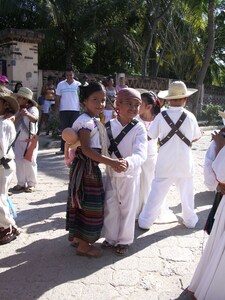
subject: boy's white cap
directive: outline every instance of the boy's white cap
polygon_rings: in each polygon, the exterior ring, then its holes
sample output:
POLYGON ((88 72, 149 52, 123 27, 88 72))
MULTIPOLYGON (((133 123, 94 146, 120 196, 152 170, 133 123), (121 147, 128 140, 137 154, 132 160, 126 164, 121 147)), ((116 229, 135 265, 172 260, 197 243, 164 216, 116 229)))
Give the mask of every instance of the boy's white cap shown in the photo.
POLYGON ((168 90, 161 91, 158 93, 158 97, 162 99, 172 100, 176 99, 180 99, 188 97, 198 91, 197 89, 187 88, 184 82, 180 81, 175 81, 171 83, 168 90))

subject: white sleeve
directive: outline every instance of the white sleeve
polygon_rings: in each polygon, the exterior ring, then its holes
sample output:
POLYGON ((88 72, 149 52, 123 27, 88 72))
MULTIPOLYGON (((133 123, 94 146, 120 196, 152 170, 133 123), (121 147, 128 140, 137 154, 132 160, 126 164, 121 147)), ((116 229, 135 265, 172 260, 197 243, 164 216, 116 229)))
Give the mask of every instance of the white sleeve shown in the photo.
POLYGON ((224 169, 225 161, 225 145, 219 152, 216 157, 213 163, 212 164, 212 168, 215 173, 216 178, 218 182, 225 185, 225 167, 224 169))
POLYGON ((138 129, 135 140, 135 142, 132 155, 125 158, 128 162, 128 168, 126 172, 124 172, 125 175, 134 174, 134 172, 140 168, 140 167, 144 162, 147 158, 147 137, 145 128, 141 125, 138 129))
POLYGON ((212 168, 213 161, 215 160, 216 154, 216 146, 215 142, 212 142, 209 147, 206 153, 204 163, 204 183, 210 191, 215 191, 218 184, 215 174, 212 168))
POLYGON ((80 129, 86 129, 90 131, 92 131, 93 130, 95 125, 93 121, 94 120, 90 118, 80 117, 73 123, 72 127, 75 131, 76 132, 78 133, 80 129))

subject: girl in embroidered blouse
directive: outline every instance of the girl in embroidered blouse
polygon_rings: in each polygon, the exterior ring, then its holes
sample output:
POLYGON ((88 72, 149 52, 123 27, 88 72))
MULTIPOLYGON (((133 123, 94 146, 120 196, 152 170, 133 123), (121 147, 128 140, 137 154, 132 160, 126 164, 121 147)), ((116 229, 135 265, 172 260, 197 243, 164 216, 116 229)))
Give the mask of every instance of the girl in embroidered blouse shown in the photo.
POLYGON ((98 164, 101 163, 108 165, 117 172, 123 172, 127 167, 126 160, 113 159, 107 156, 106 134, 104 126, 96 119, 102 111, 105 105, 106 97, 106 92, 104 86, 97 82, 92 82, 88 85, 80 88, 80 101, 84 108, 84 112, 74 123, 72 127, 78 135, 80 141, 80 145, 77 149, 70 170, 70 178, 68 191, 68 195, 66 228, 69 232, 69 240, 73 246, 77 247, 76 255, 92 257, 98 257, 102 255, 102 251, 92 245, 99 239, 103 224, 104 202, 104 192, 102 180, 102 175, 98 164))

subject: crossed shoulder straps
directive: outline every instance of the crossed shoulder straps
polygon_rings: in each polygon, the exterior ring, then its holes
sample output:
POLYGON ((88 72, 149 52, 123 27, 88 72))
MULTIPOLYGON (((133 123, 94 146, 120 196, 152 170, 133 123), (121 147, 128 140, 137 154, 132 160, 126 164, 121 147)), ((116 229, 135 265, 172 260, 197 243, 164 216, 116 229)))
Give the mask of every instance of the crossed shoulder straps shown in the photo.
POLYGON ((107 134, 110 141, 110 145, 108 151, 111 156, 112 152, 118 157, 116 158, 122 158, 122 156, 119 151, 117 146, 128 132, 138 123, 138 120, 134 119, 129 123, 128 123, 124 129, 120 132, 118 136, 114 139, 112 133, 110 121, 108 121, 105 125, 107 134))
POLYGON ((171 128, 171 130, 166 137, 159 141, 160 146, 162 146, 168 141, 172 138, 173 135, 177 134, 182 141, 189 147, 191 147, 192 144, 191 141, 189 141, 179 129, 187 116, 188 115, 184 112, 182 113, 178 121, 174 124, 170 117, 168 115, 166 111, 162 111, 162 114, 165 120, 171 128))

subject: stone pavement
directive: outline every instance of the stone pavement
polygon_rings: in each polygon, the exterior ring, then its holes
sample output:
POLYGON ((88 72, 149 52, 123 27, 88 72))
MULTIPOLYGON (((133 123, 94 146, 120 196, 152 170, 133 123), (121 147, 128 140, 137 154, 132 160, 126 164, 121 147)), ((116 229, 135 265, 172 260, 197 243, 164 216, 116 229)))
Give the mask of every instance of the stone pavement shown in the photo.
MULTIPOLYGON (((21 193, 13 194, 12 199, 18 212, 17 223, 21 230, 21 235, 14 241, 9 244, 0 247, 0 300, 29 300, 33 299, 50 300, 68 300, 72 299, 81 300, 103 300, 107 299, 120 300, 130 299, 135 300, 139 299, 146 300, 193 299, 185 290, 191 279, 202 252, 203 246, 207 239, 207 235, 202 230, 213 199, 213 193, 206 190, 203 181, 202 167, 205 152, 210 141, 210 131, 205 131, 204 137, 193 145, 196 164, 195 184, 196 190, 196 207, 200 221, 195 229, 188 229, 178 222, 167 224, 154 224, 149 231, 143 231, 136 227, 134 244, 130 248, 128 257, 118 257, 110 250, 106 250, 100 259, 76 256, 74 248, 69 245, 65 229, 65 214, 67 193, 68 171, 64 164, 63 157, 55 155, 58 145, 50 143, 43 135, 40 139, 42 148, 39 152, 38 163, 39 168, 38 177, 38 185, 34 193, 21 193)), ((174 188, 170 192, 167 200, 171 208, 178 217, 181 210, 178 196, 174 188)), ((100 239, 98 245, 104 239, 100 239)))

